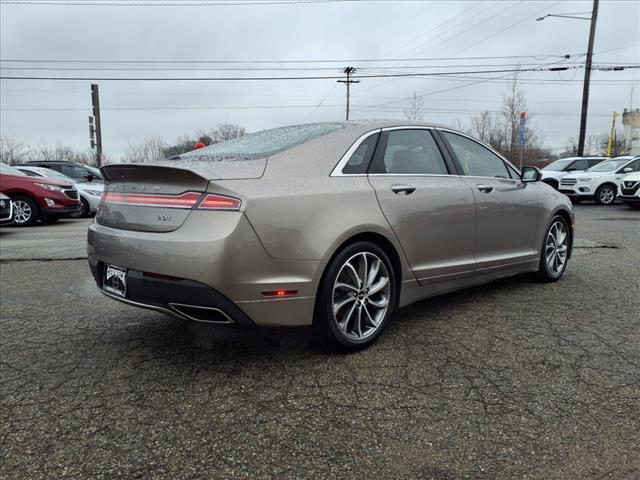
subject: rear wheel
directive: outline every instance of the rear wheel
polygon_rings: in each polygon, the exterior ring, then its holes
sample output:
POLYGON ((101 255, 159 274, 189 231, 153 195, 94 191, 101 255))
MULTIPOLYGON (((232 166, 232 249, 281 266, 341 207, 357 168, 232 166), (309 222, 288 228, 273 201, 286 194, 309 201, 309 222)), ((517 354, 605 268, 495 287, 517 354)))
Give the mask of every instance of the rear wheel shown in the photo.
POLYGON ((315 314, 314 325, 318 333, 333 345, 345 350, 355 351, 367 347, 377 339, 384 329, 393 312, 396 301, 396 290, 395 273, 388 257, 381 248, 371 242, 358 242, 344 248, 329 264, 320 288, 315 314))
POLYGON ((606 184, 599 187, 596 191, 595 196, 595 200, 597 204, 602 205, 611 205, 615 200, 617 193, 615 187, 611 185, 606 184))
POLYGON ((35 224, 38 220, 40 213, 38 206, 31 198, 25 196, 20 195, 12 197, 14 213, 13 221, 16 226, 30 226, 35 224))
POLYGON ((557 214, 553 219, 547 231, 542 247, 538 277, 545 282, 554 282, 560 279, 566 270, 570 245, 570 241, 569 226, 566 220, 561 216, 557 214))

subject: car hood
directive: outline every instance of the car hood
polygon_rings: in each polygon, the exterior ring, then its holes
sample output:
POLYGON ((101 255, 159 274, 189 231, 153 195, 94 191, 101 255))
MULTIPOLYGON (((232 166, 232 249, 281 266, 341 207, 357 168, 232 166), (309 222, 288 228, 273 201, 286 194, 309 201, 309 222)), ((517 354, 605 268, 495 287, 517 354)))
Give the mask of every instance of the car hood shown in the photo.
POLYGON ((11 177, 13 179, 17 179, 21 181, 33 184, 37 183, 53 185, 57 186, 70 188, 73 186, 72 182, 66 183, 55 181, 42 177, 36 177, 13 175, 9 175, 3 174, 3 176, 11 177))

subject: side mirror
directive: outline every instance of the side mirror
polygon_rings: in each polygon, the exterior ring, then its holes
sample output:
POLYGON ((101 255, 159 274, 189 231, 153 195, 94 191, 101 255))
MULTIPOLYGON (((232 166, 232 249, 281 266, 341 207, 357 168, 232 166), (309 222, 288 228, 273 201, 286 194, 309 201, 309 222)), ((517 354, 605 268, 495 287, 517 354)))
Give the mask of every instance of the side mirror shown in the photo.
POLYGON ((627 167, 623 169, 623 172, 626 173, 631 173, 635 170, 631 167, 627 167))
POLYGON ((522 168, 521 177, 522 181, 527 183, 540 181, 542 177, 542 173, 540 169, 536 167, 532 166, 526 166, 522 168))
POLYGON ((84 177, 88 182, 92 182, 94 179, 95 178, 93 174, 89 173, 88 173, 84 175, 84 177))

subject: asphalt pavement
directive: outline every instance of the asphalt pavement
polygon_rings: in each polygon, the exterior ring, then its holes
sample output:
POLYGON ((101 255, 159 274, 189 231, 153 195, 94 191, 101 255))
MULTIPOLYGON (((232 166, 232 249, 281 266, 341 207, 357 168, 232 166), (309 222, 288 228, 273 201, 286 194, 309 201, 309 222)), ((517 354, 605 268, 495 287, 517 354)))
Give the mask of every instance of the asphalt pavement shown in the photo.
POLYGON ((264 478, 585 479, 640 479, 640 213, 621 206, 577 205, 577 246, 565 277, 555 284, 542 284, 524 275, 417 303, 399 311, 380 340, 368 350, 347 356, 329 352, 311 343, 307 330, 233 330, 192 324, 111 301, 96 291, 85 258, 86 219, 24 229, 0 229, 0 479, 264 478))

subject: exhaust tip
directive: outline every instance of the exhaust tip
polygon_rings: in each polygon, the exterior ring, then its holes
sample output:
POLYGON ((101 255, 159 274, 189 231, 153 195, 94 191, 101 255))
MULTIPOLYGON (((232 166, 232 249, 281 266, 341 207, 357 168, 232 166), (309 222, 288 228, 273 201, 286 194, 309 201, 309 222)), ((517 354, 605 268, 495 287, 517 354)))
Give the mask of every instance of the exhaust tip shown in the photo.
POLYGON ((230 324, 235 323, 226 313, 218 308, 192 305, 188 305, 176 303, 169 303, 169 307, 183 317, 198 322, 220 324, 230 324))

